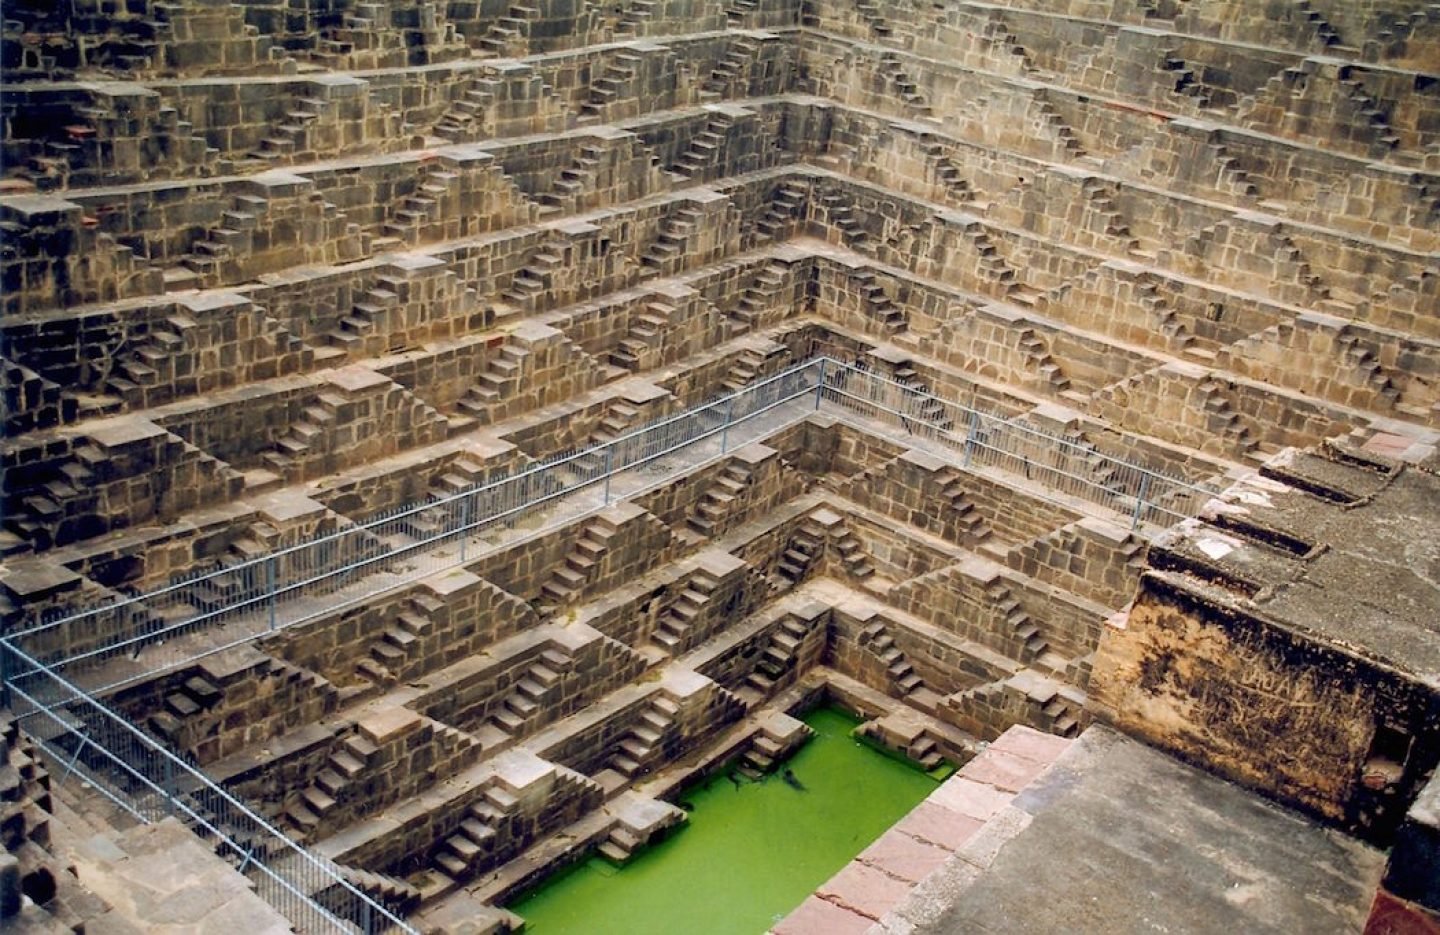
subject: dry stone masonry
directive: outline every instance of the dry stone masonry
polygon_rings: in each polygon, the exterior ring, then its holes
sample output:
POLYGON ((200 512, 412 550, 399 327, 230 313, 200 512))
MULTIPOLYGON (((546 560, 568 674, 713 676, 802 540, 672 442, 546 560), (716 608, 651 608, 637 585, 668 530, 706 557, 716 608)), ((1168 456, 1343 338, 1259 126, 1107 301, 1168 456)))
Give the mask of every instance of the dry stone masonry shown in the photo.
MULTIPOLYGON (((1435 513, 1433 445, 1440 436, 1440 8, 1426 1, 799 0, 135 2, 7 5, 0 54, 8 81, 0 107, 1 633, 215 572, 182 607, 127 604, 134 632, 151 633, 253 598, 255 558, 288 579, 313 573, 305 544, 395 515, 348 560, 399 552, 409 564, 379 587, 346 577, 316 595, 300 621, 152 673, 140 651, 90 667, 109 704, 346 872, 352 884, 418 925, 514 924, 500 907, 549 865, 595 849, 619 863, 685 816, 663 800, 684 782, 734 761, 764 772, 805 737, 787 712, 825 695, 868 713, 865 735, 924 766, 964 761, 1016 724, 1071 739, 1100 716, 1380 840, 1400 829, 1438 750, 1432 665, 1386 683, 1378 661, 1354 670, 1382 698, 1326 681, 1324 661, 1272 649, 1265 615, 1233 606, 1297 580, 1334 533, 1327 514, 1387 489, 1397 515, 1435 513), (871 406, 792 408, 616 500, 607 495, 568 515, 522 509, 472 536, 417 547, 461 519, 449 498, 557 461, 576 478, 598 478, 636 430, 754 386, 821 355, 854 368, 829 374, 834 394, 867 392, 871 406), (1294 735, 1223 702, 1230 689, 1294 675, 1297 710, 1319 697, 1346 711, 1278 772, 1267 752, 1294 735), (1253 487, 1178 535, 1136 506, 1137 467, 1189 484, 1164 504, 1178 519, 1244 475, 1253 487), (945 441, 975 436, 970 408, 992 415, 1028 447, 995 464, 945 441), (1220 613, 1254 617, 1253 629, 1212 635, 1205 677, 1173 665, 1220 613), (1278 529, 1243 517, 1258 497, 1296 520, 1278 529)), ((59 661, 114 640, 79 617, 37 631, 25 645, 59 661)), ((24 771, 12 805, 43 796, 43 775, 24 771)), ((44 859, 17 840, 26 882, 44 859)), ((1290 591, 1294 620, 1322 612, 1290 591)), ((1391 901, 1429 899, 1400 879, 1391 901)))

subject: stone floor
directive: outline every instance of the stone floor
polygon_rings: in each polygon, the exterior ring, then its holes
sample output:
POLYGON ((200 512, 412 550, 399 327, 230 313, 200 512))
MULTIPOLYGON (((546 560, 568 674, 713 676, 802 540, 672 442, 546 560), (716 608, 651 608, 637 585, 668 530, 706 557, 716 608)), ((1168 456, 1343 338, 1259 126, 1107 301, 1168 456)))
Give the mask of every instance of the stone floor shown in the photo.
POLYGON ((951 933, 1341 932, 1360 931, 1384 864, 1384 854, 1098 725, 1071 742, 1014 727, 773 930, 779 935, 861 932, 924 935, 951 933))
POLYGON ((139 826, 112 837, 99 834, 76 843, 70 855, 82 884, 111 906, 107 913, 87 923, 84 930, 91 935, 233 935, 242 931, 250 935, 269 935, 293 931, 289 920, 253 892, 250 881, 212 854, 189 829, 175 819, 166 819, 156 824, 139 826))

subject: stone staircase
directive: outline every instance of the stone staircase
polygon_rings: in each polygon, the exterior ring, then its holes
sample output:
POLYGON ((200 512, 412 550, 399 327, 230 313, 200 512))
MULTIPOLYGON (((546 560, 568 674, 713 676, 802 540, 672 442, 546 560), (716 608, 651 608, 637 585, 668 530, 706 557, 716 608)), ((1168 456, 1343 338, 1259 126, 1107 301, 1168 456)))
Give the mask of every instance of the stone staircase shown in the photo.
POLYGON ((841 244, 860 253, 869 254, 872 248, 872 242, 866 224, 859 219, 853 205, 847 195, 840 191, 832 189, 826 191, 821 195, 820 200, 828 225, 839 233, 841 244))
POLYGON ((710 115, 703 130, 694 136, 686 150, 678 158, 670 170, 685 181, 700 180, 712 167, 722 164, 722 158, 729 134, 735 125, 734 119, 726 114, 717 112, 710 115))
POLYGON ((968 496, 965 476, 959 472, 951 469, 944 469, 936 476, 942 487, 941 496, 952 506, 950 519, 962 533, 966 545, 975 548, 983 545, 991 539, 993 532, 968 496))
POLYGON ((867 320, 876 322, 885 336, 892 336, 908 330, 908 322, 904 313, 894 302, 874 271, 869 269, 861 269, 853 272, 850 276, 860 295, 862 313, 867 320))
POLYGON ((384 234, 409 247, 444 238, 443 221, 448 211, 452 210, 460 175, 435 164, 425 168, 414 191, 401 197, 383 227, 384 234))
POLYGON ((773 693, 779 683, 793 672, 797 665, 799 652, 810 631, 806 624, 797 618, 787 615, 771 630, 770 638, 755 667, 746 677, 736 694, 750 709, 773 693))
POLYGON ((824 551, 824 532, 813 524, 807 523, 800 526, 790 537, 775 566, 775 573, 786 586, 792 587, 802 582, 822 556, 824 551))
POLYGON ((1228 449, 1242 455, 1248 454, 1259 447, 1239 413, 1235 411, 1230 402, 1227 390, 1221 379, 1212 374, 1202 379, 1196 387, 1201 411, 1206 416, 1208 430, 1223 439, 1228 449))
POLYGON ((756 223, 756 233, 767 240, 780 241, 787 239, 796 219, 804 217, 809 201, 809 188, 807 184, 794 180, 787 180, 779 185, 765 212, 756 223))
POLYGON ((930 391, 930 388, 909 360, 897 365, 893 371, 893 379, 905 387, 915 391, 915 395, 909 396, 903 408, 925 424, 946 432, 952 431, 955 427, 954 420, 948 407, 930 391))
POLYGON ((747 16, 759 8, 760 0, 729 0, 725 7, 725 13, 728 25, 732 28, 742 27, 747 16))
POLYGON ((713 483, 705 490, 686 519, 689 528, 703 537, 715 535, 716 528, 724 523, 734 508, 735 502, 746 494, 754 479, 749 466, 741 460, 731 458, 723 467, 713 483))
POLYGON ((264 164, 279 165, 302 161, 313 157, 310 141, 310 127, 325 116, 329 102, 318 98, 294 98, 291 103, 291 109, 286 112, 282 122, 272 127, 269 135, 262 139, 258 148, 249 153, 249 158, 264 164))
POLYGON ((651 241, 640 258, 643 276, 650 277, 675 274, 683 267, 690 239, 701 229, 705 216, 698 208, 683 205, 661 221, 656 238, 651 241))
POLYGON ((1194 71, 1175 49, 1166 49, 1161 52, 1162 58, 1159 70, 1168 75, 1172 83, 1171 91, 1175 94, 1191 98, 1199 109, 1206 109, 1213 106, 1213 100, 1208 92, 1207 86, 1202 82, 1194 71))
POLYGON ((720 100, 731 96, 744 97, 742 84, 759 52, 759 44, 748 37, 737 36, 731 42, 725 54, 701 87, 700 100, 720 100))
POLYGON ((763 325, 762 316, 775 307, 775 299, 785 289, 787 269, 779 264, 768 264, 759 270, 740 293, 740 297, 734 308, 727 312, 727 327, 731 336, 757 330, 763 325))
POLYGON ((481 799, 469 807, 466 816, 433 857, 436 865, 449 877, 456 880, 464 879, 486 864, 497 846, 499 833, 505 825, 512 821, 518 806, 517 797, 497 784, 493 784, 486 787, 481 799))
POLYGON ((657 621, 652 637, 652 641, 674 657, 689 648, 689 638, 696 618, 700 615, 718 587, 720 582, 702 568, 691 574, 675 599, 657 621))
POLYGON ((116 362, 115 369, 105 383, 105 390, 126 400, 127 404, 143 404, 148 389, 176 382, 175 357, 186 348, 189 337, 197 327, 195 320, 184 314, 175 314, 151 326, 140 344, 116 362))
POLYGON ((873 0, 856 0, 855 7, 861 18, 867 25, 872 36, 882 41, 892 39, 894 32, 893 28, 882 14, 880 5, 873 0))
POLYGON ((626 732, 616 745, 616 751, 608 762, 608 767, 632 782, 650 772, 665 757, 664 740, 675 730, 675 722, 680 710, 676 702, 662 694, 658 693, 653 696, 633 727, 626 732))
POLYGON ((504 15, 495 19, 484 36, 477 42, 482 51, 501 58, 519 57, 528 54, 530 25, 540 14, 540 8, 521 4, 512 4, 504 15))
POLYGON ((858 641, 861 648, 875 656, 884 666, 891 686, 902 699, 924 688, 923 682, 882 622, 872 622, 864 627, 859 634, 858 641))
POLYGON ((557 215, 578 210, 585 195, 595 190, 597 174, 606 155, 606 148, 594 143, 581 144, 579 153, 570 165, 562 169, 551 189, 536 195, 536 201, 541 205, 541 216, 557 215))
POLYGON ((1087 156, 1076 133, 1065 121, 1055 106, 1043 97, 1043 92, 1037 92, 1035 111, 1037 126, 1043 136, 1049 136, 1059 142, 1064 158, 1075 159, 1087 156))
MULTIPOLYGON (((409 883, 386 874, 338 864, 334 864, 342 878, 353 887, 383 906, 392 913, 402 917, 418 907, 423 897, 422 891, 409 883)), ((349 891, 338 885, 332 889, 335 901, 342 905, 352 898, 349 891)), ((331 895, 325 891, 321 891, 315 898, 323 905, 330 905, 331 895)))
POLYGON ((548 648, 535 660, 514 683, 514 687, 496 707, 488 722, 488 726, 510 738, 522 737, 527 733, 530 725, 560 685, 564 677, 574 666, 574 659, 557 648, 548 648))
POLYGON ((935 178, 944 194, 945 200, 952 204, 970 205, 975 202, 975 193, 959 165, 950 159, 945 146, 933 137, 922 137, 919 145, 926 157, 927 162, 933 167, 935 178))
POLYGON ((429 635, 435 626, 434 615, 445 610, 444 602, 427 595, 415 595, 408 599, 407 604, 378 638, 371 641, 367 655, 357 663, 357 673, 365 680, 378 687, 389 687, 405 676, 420 641, 429 635))
POLYGON ((1020 660, 1026 662, 1036 660, 1049 651, 1049 645, 1038 627, 1025 611, 1004 581, 994 580, 986 586, 986 598, 997 613, 1003 615, 1011 638, 1020 646, 1020 660))
POLYGON ((164 697, 161 710, 149 718, 147 724, 152 731, 163 739, 173 742, 178 739, 184 722, 219 703, 222 693, 220 688, 201 675, 195 675, 182 682, 175 691, 169 693, 164 697))
POLYGON ((1069 391, 1072 385, 1050 352, 1048 343, 1032 328, 1025 328, 1020 331, 1018 345, 1023 369, 1037 375, 1044 388, 1056 395, 1069 391))
POLYGON ((347 789, 363 775, 378 752, 377 744, 358 733, 354 733, 344 739, 328 757, 312 783, 298 794, 295 800, 288 805, 283 813, 286 824, 306 835, 317 827, 347 789))
POLYGON ((322 337, 326 344, 349 353, 359 354, 368 351, 380 352, 389 329, 390 317, 401 304, 401 296, 407 287, 403 279, 382 275, 361 296, 347 315, 342 316, 322 337))
POLYGON ((1115 201, 1116 190, 1114 184, 1088 177, 1082 184, 1082 194, 1089 208, 1098 218, 1100 231, 1107 237, 1119 241, 1118 246, 1127 253, 1139 250, 1142 245, 1130 230, 1127 220, 1115 201))
POLYGON ((500 299, 509 305, 527 311, 534 311, 539 300, 547 290, 553 288, 555 274, 563 265, 563 249, 554 244, 546 244, 529 257, 526 264, 512 278, 509 286, 501 292, 500 299))
POLYGON ((629 53, 618 53, 607 61, 600 77, 593 82, 588 89, 586 99, 580 106, 576 120, 580 124, 593 124, 605 122, 610 104, 620 98, 636 77, 643 59, 637 55, 629 53))
POLYGON ((458 410, 474 418, 483 425, 491 421, 495 407, 516 391, 530 351, 526 348, 510 343, 505 343, 490 360, 476 382, 456 404, 458 410))
POLYGON ((665 301, 656 299, 646 303, 645 311, 631 316, 626 334, 609 353, 609 360, 611 364, 631 372, 636 372, 654 367, 659 363, 655 353, 671 323, 671 317, 677 309, 665 301))
POLYGON ((739 392, 756 379, 764 366, 765 356, 757 350, 746 348, 735 358, 720 386, 728 393, 739 392))
POLYGON ((875 575, 875 569, 870 563, 868 554, 862 542, 847 528, 842 525, 832 530, 831 545, 834 549, 842 567, 851 580, 864 586, 875 575))
POLYGON ((341 416, 341 410, 351 402, 339 392, 328 391, 315 394, 311 403, 302 408, 301 417, 290 423, 285 432, 277 439, 272 448, 262 456, 263 463, 283 475, 289 472, 296 463, 302 461, 310 454, 312 446, 337 424, 341 416))
POLYGON ((630 0, 629 4, 616 24, 614 30, 616 37, 634 37, 640 34, 642 26, 652 17, 659 4, 659 0, 630 0))
POLYGON ((914 80, 905 69, 898 54, 886 51, 880 54, 878 70, 880 74, 894 86, 896 94, 911 114, 925 120, 935 120, 935 114, 914 80))
POLYGON ((447 142, 454 143, 465 142, 482 135, 484 118, 496 104, 496 80, 487 76, 478 76, 472 78, 435 124, 432 131, 435 136, 447 142))
POLYGON ((541 587, 536 600, 536 609, 542 616, 553 614, 560 608, 569 605, 579 598, 590 578, 596 565, 601 561, 609 549, 609 542, 619 529, 614 522, 603 516, 595 516, 584 526, 578 539, 560 566, 541 587))

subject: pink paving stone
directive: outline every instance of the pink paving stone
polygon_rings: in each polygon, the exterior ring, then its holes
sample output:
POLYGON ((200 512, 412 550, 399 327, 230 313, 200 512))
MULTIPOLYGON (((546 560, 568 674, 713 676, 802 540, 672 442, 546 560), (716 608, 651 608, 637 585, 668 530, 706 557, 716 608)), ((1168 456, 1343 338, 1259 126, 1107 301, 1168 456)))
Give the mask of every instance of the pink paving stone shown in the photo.
POLYGON ((879 918, 908 896, 912 885, 903 880, 892 877, 879 870, 853 860, 838 873, 817 890, 816 895, 875 920, 879 918))
POLYGON ((886 833, 858 856, 858 860, 893 877, 898 877, 912 884, 920 881, 941 865, 951 855, 951 851, 917 839, 906 833, 897 826, 886 833))
POLYGON ((951 851, 958 849, 984 824, 983 820, 961 814, 948 808, 926 801, 917 806, 895 828, 911 836, 951 851))
POLYGON ((828 901, 811 896, 771 930, 777 935, 861 935, 873 924, 872 920, 828 901))
POLYGON ((1016 726, 1009 729, 999 738, 990 745, 989 750, 998 750, 1043 763, 1052 763, 1072 744, 1069 739, 1049 734, 1027 727, 1016 726))
POLYGON ((1388 433, 1377 433, 1366 442, 1362 449, 1384 455, 1397 456, 1405 451, 1414 443, 1414 439, 1400 435, 1388 433))
POLYGON ((1049 764, 1014 755, 992 747, 969 762, 961 771, 961 775, 971 780, 992 785, 999 789, 1017 793, 1047 768, 1049 764))
POLYGON ((996 814, 1013 800, 1013 794, 997 789, 992 786, 971 780, 958 774, 950 778, 927 798, 926 802, 947 809, 960 815, 984 822, 996 814))

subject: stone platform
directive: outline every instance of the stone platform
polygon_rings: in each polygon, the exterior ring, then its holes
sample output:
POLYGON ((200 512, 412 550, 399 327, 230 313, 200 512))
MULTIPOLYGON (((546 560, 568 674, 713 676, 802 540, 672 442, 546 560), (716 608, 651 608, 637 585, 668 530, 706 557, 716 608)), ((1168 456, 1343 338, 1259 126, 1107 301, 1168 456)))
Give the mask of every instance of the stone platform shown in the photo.
POLYGON ((938 935, 943 933, 1316 932, 1360 931, 1384 865, 1382 853, 1330 830, 1098 725, 1072 742, 1013 727, 775 928, 776 935, 871 933, 938 935))

